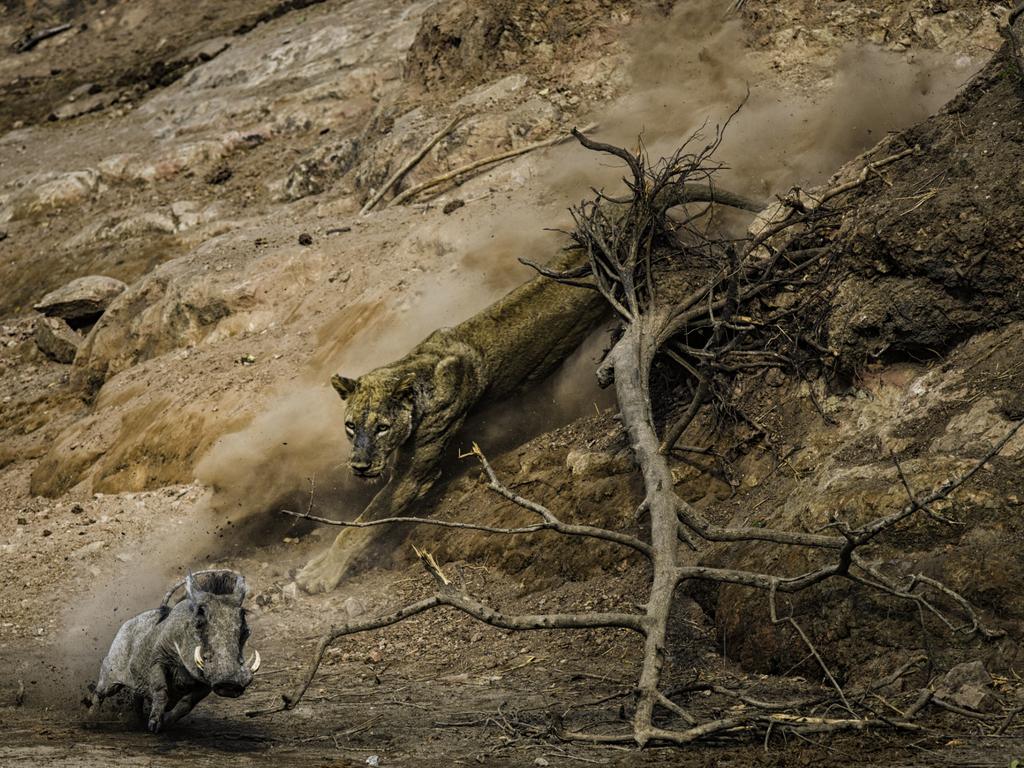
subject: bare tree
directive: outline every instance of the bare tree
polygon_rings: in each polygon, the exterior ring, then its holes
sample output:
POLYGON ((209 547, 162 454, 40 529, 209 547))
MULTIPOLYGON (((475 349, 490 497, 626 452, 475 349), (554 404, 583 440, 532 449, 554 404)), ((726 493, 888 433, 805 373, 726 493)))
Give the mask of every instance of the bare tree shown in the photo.
POLYGON ((901 522, 920 514, 939 517, 930 506, 952 494, 1003 448, 1024 422, 1019 422, 971 469, 921 496, 903 480, 909 501, 901 508, 854 528, 837 514, 829 525, 816 532, 714 525, 675 492, 668 456, 707 398, 713 398, 724 380, 743 371, 795 366, 800 360, 827 357, 828 349, 798 321, 776 333, 790 319, 755 308, 755 300, 788 284, 814 282, 805 278, 827 268, 827 250, 802 246, 836 215, 829 202, 878 176, 878 169, 914 154, 913 147, 867 165, 857 178, 813 196, 796 189, 776 206, 776 215, 763 220, 757 234, 735 239, 713 237, 697 223, 698 214, 674 221, 668 210, 696 199, 742 202, 711 184, 718 166, 711 159, 722 137, 718 130, 713 140, 695 152, 688 151, 699 135, 671 157, 652 164, 643 151, 633 152, 574 134, 585 148, 619 158, 629 168, 629 196, 613 199, 600 192, 573 210, 576 227, 571 236, 586 257, 581 267, 561 273, 532 265, 548 277, 602 293, 621 320, 621 327, 597 374, 601 381, 614 384, 622 422, 645 488, 642 510, 650 517, 648 537, 564 522, 543 505, 517 495, 504 485, 478 446, 472 449, 486 475, 488 489, 537 516, 536 523, 512 528, 446 520, 399 517, 363 522, 340 522, 301 513, 288 513, 327 524, 356 527, 409 523, 517 536, 542 530, 614 543, 642 554, 649 564, 649 592, 641 611, 507 614, 479 601, 452 584, 430 554, 416 551, 437 588, 433 595, 380 616, 338 624, 323 636, 299 685, 275 711, 296 707, 310 684, 328 647, 344 636, 388 626, 434 608, 451 607, 488 624, 512 630, 622 628, 637 633, 643 644, 641 673, 636 685, 636 705, 628 733, 562 732, 561 738, 585 741, 679 744, 776 728, 805 733, 876 727, 919 729, 914 719, 931 701, 947 707, 928 688, 898 717, 881 716, 857 700, 906 674, 920 660, 913 660, 865 690, 843 690, 813 643, 793 617, 779 610, 778 595, 800 592, 831 578, 841 578, 908 602, 940 619, 950 632, 991 637, 1002 633, 988 628, 968 601, 945 585, 920 574, 886 575, 870 560, 871 545, 901 522), (806 645, 834 690, 830 700, 846 711, 842 717, 824 717, 810 709, 822 701, 765 702, 743 692, 712 686, 716 693, 744 702, 748 709, 734 716, 702 721, 670 696, 663 683, 667 631, 677 589, 695 579, 762 590, 772 622, 790 625, 806 645), (824 564, 796 576, 683 564, 680 547, 698 549, 709 542, 752 542, 817 551, 824 564), (659 435, 651 395, 651 370, 659 355, 676 362, 687 374, 693 396, 678 420, 659 435), (663 712, 676 722, 672 727, 658 724, 663 712))

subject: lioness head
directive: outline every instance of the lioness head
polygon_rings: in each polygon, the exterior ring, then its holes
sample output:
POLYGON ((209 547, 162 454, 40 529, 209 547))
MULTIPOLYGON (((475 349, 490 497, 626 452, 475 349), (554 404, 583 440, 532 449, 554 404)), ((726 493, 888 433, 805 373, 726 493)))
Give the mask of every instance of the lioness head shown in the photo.
POLYGON ((376 377, 370 375, 355 380, 336 375, 332 377, 331 384, 347 404, 345 430, 352 446, 349 466, 355 475, 368 479, 380 477, 387 469, 389 460, 397 449, 409 438, 413 428, 413 389, 414 379, 410 377, 400 380, 376 377))

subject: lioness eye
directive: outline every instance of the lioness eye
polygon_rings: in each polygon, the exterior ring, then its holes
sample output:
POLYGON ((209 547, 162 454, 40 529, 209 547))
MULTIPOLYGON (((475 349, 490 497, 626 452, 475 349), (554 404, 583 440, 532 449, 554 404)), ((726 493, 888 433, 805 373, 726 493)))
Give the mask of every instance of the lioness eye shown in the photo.
POLYGON ((380 434, 386 433, 390 429, 390 425, 386 424, 379 424, 376 431, 380 434))
POLYGON ((346 432, 350 435, 354 434, 355 426, 353 422, 345 422, 345 428, 346 432))

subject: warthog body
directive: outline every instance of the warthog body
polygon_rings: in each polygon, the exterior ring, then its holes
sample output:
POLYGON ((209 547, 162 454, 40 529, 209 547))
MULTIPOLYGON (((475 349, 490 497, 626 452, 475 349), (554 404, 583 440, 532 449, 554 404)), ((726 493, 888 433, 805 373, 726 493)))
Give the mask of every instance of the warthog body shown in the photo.
POLYGON ((148 729, 155 733, 179 720, 212 691, 219 696, 238 697, 246 690, 261 662, 257 651, 248 665, 243 659, 243 649, 249 634, 242 605, 246 594, 245 581, 241 575, 226 571, 190 576, 185 580, 186 598, 171 607, 166 604, 130 619, 120 628, 102 665, 91 699, 91 708, 96 709, 104 699, 125 690, 139 698, 148 710, 148 729))

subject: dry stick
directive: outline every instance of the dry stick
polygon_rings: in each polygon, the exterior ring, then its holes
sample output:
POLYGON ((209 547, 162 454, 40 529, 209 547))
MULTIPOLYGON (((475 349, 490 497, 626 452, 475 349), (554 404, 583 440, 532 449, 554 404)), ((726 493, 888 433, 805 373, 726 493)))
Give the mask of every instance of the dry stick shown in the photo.
POLYGON ((13 44, 13 50, 17 53, 21 53, 29 51, 36 47, 38 43, 71 29, 73 25, 65 23, 60 25, 41 30, 40 32, 27 34, 13 44))
POLYGON ((461 113, 455 117, 443 128, 432 136, 421 148, 418 152, 397 170, 366 203, 360 211, 360 215, 366 215, 384 196, 394 185, 422 160, 425 155, 460 122, 464 119, 465 115, 461 113))
MULTIPOLYGON (((409 188, 396 196, 388 203, 388 207, 398 205, 426 190, 432 188, 482 167, 496 163, 539 149, 555 145, 566 141, 571 137, 564 135, 558 135, 551 138, 502 153, 483 158, 409 188)), ((591 124, 582 130, 587 131, 597 128, 596 124, 591 124)))
POLYGON ((664 693, 658 692, 657 698, 660 705, 679 716, 691 726, 697 724, 696 718, 679 705, 672 701, 664 693))
POLYGON ((800 626, 791 615, 779 618, 777 614, 776 591, 774 586, 769 592, 770 617, 773 624, 785 622, 794 628, 825 674, 829 681, 837 692, 846 710, 856 717, 856 714, 850 705, 842 688, 838 683, 827 665, 814 645, 800 626))
POLYGON ((488 488, 521 507, 539 514, 546 521, 542 527, 569 535, 587 536, 617 543, 635 549, 649 558, 654 555, 651 546, 633 537, 616 532, 591 526, 571 525, 563 523, 546 507, 517 495, 502 484, 478 445, 474 441, 472 451, 479 461, 488 478, 488 488))
POLYGON ((1014 719, 1022 712, 1024 712, 1024 706, 1018 706, 1009 712, 995 733, 995 735, 1001 735, 1006 731, 1014 719))
MULTIPOLYGON (((766 529, 744 528, 722 528, 709 524, 699 512, 681 498, 677 498, 679 521, 706 540, 718 542, 760 540, 783 544, 841 550, 850 541, 845 537, 766 529)), ((880 518, 850 532, 859 546, 867 543, 880 533, 934 502, 947 498, 997 455, 1024 424, 1024 418, 1014 424, 1004 437, 966 472, 950 478, 923 499, 915 498, 898 512, 880 518)), ((853 562, 894 591, 898 588, 888 584, 889 580, 876 572, 854 553, 853 562)), ((917 582, 933 586, 930 580, 919 576, 917 582)), ((978 628, 985 633, 992 631, 981 628, 979 623, 978 628)), ((915 599, 920 596, 904 595, 915 599)))
POLYGON ((453 588, 431 557, 418 552, 421 561, 438 584, 439 591, 433 595, 381 616, 348 622, 332 628, 322 636, 304 675, 292 695, 282 695, 282 705, 274 709, 248 711, 246 716, 253 717, 293 709, 301 700, 311 684, 328 647, 338 638, 389 626, 429 610, 440 607, 454 608, 484 623, 500 628, 516 630, 619 628, 628 629, 643 635, 647 632, 643 616, 638 614, 587 612, 574 613, 506 615, 453 588))
POLYGON ((1024 418, 1017 421, 1003 438, 999 441, 968 471, 958 477, 950 478, 937 489, 925 497, 909 504, 897 513, 881 518, 868 525, 863 527, 858 532, 859 544, 866 543, 879 533, 912 514, 920 508, 947 497, 956 489, 965 483, 1002 450, 1024 424, 1024 418))
MULTIPOLYGON (((616 543, 633 549, 649 557, 651 553, 649 545, 634 537, 614 531, 590 526, 565 524, 540 505, 521 498, 503 486, 494 478, 489 488, 522 507, 533 511, 544 510, 545 522, 512 528, 417 517, 398 517, 382 518, 370 521, 343 521, 282 509, 283 514, 328 525, 350 528, 365 528, 393 524, 413 524, 512 535, 526 534, 549 530, 571 536, 587 537, 616 543)), ((485 464, 485 469, 492 475, 489 465, 485 464)))

